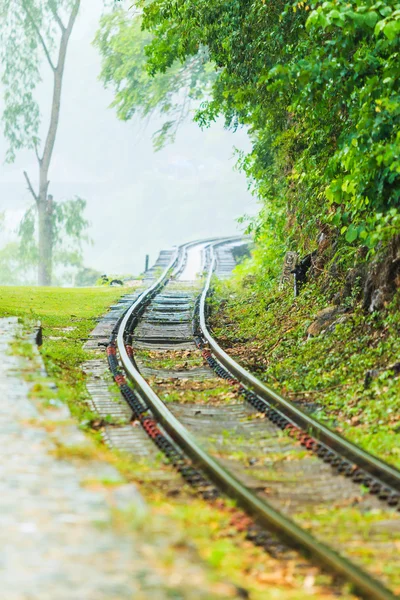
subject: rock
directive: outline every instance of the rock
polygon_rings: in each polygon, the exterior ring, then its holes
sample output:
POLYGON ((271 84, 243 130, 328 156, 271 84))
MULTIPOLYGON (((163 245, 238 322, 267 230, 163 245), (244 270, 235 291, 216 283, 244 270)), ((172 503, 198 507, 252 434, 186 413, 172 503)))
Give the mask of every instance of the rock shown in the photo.
POLYGON ((347 319, 347 315, 342 314, 347 311, 344 307, 333 306, 329 306, 322 310, 317 313, 315 321, 308 327, 307 332, 308 336, 312 336, 314 337, 318 335, 323 331, 327 330, 331 327, 330 331, 332 331, 337 324, 347 319), (339 319, 338 316, 340 315, 342 315, 339 319))
POLYGON ((307 280, 307 275, 308 271, 312 269, 315 259, 317 255, 317 250, 303 257, 298 264, 296 264, 291 272, 294 274, 294 282, 295 298, 300 293, 301 288, 307 280))
POLYGON ((341 294, 342 293, 338 292, 333 296, 332 301, 332 303, 337 306, 339 306, 341 302, 341 294))
POLYGON ((372 312, 379 311, 384 307, 384 300, 385 302, 384 294, 381 289, 377 289, 372 292, 371 297, 370 304, 368 308, 368 311, 372 313, 372 312))
POLYGON ((337 325, 338 325, 345 322, 348 319, 349 315, 345 314, 344 314, 336 320, 330 325, 327 328, 325 332, 325 333, 329 333, 334 331, 337 325))
POLYGON ((378 369, 371 369, 366 372, 364 380, 364 388, 368 388, 373 379, 377 378, 379 376, 380 370, 378 369))
POLYGON ((357 265, 348 271, 345 282, 344 288, 342 292, 342 301, 346 298, 351 297, 355 300, 359 300, 362 296, 363 292, 363 288, 367 279, 368 267, 367 263, 364 262, 357 265))
POLYGON ((386 247, 382 247, 373 262, 369 266, 363 289, 363 309, 371 312, 378 311, 385 307, 385 302, 391 298, 398 288, 400 281, 400 235, 396 235, 386 247))

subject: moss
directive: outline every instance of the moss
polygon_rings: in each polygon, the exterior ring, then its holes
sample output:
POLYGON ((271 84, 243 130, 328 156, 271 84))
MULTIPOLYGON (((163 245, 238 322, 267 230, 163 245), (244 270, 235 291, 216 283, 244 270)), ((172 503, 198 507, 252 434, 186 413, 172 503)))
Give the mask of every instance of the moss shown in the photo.
POLYGON ((30 361, 34 359, 34 352, 32 346, 30 342, 25 341, 19 337, 18 339, 10 344, 10 350, 12 354, 18 356, 22 356, 30 361))
POLYGON ((59 443, 57 443, 55 448, 50 453, 59 460, 81 460, 86 461, 95 460, 101 457, 101 453, 96 446, 90 444, 74 445, 66 445, 59 443))

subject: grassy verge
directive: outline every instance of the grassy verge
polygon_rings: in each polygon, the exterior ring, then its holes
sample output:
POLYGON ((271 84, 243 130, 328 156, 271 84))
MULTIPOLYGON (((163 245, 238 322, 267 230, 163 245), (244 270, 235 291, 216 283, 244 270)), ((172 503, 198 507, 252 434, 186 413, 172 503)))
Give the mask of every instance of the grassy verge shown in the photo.
MULTIPOLYGON (((175 523, 178 538, 183 544, 187 536, 195 541, 200 558, 213 568, 215 574, 223 574, 227 579, 235 582, 239 591, 238 598, 248 598, 252 600, 263 600, 267 598, 274 600, 302 600, 306 597, 313 597, 327 600, 336 596, 326 587, 331 581, 330 576, 319 573, 316 568, 308 567, 294 554, 289 554, 284 558, 274 558, 245 538, 245 533, 240 534, 237 530, 241 515, 234 506, 214 507, 199 499, 194 499, 189 503, 179 500, 167 504, 164 499, 154 497, 154 505, 157 512, 175 523)), ((343 587, 340 594, 343 599, 351 600, 354 596, 343 587)))
MULTIPOLYGON (((96 319, 108 309, 126 290, 108 287, 84 288, 40 288, 18 287, 0 287, 0 317, 17 316, 28 330, 40 319, 43 329, 43 344, 41 352, 48 375, 58 388, 58 397, 69 405, 72 415, 81 421, 90 420, 85 400, 88 396, 85 386, 85 377, 81 368, 82 363, 93 357, 93 352, 83 351, 83 344, 96 324, 96 319)), ((37 382, 32 390, 33 395, 46 394, 46 387, 37 382)))
POLYGON ((367 314, 355 303, 349 305, 333 327, 326 327, 316 334, 310 336, 309 329, 321 311, 327 308, 327 302, 322 292, 314 285, 306 285, 298 298, 294 299, 292 289, 265 291, 255 279, 246 278, 217 283, 213 303, 213 332, 229 353, 271 386, 312 412, 316 416, 371 452, 400 467, 400 378, 387 368, 400 360, 400 294, 380 313, 367 314), (365 385, 366 372, 370 370, 378 370, 369 384, 365 385))

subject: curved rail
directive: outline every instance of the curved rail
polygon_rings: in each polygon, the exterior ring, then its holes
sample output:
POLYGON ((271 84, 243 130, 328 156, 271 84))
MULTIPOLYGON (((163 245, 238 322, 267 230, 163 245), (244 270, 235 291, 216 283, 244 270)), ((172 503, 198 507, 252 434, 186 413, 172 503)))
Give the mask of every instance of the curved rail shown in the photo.
POLYGON ((240 382, 256 393, 259 398, 275 409, 279 410, 292 425, 305 431, 311 436, 350 461, 359 467, 384 486, 388 486, 397 495, 400 491, 400 471, 360 448, 316 420, 279 394, 250 373, 234 360, 220 347, 211 334, 206 323, 206 303, 207 297, 210 292, 211 280, 216 264, 216 256, 213 248, 220 244, 215 244, 210 247, 211 253, 211 262, 206 282, 200 300, 199 310, 200 316, 200 326, 201 332, 208 344, 211 351, 218 359, 221 364, 240 382))
MULTIPOLYGON (((380 600, 394 600, 395 596, 378 581, 329 547, 320 542, 299 526, 279 512, 271 505, 254 494, 203 449, 192 435, 169 410, 138 371, 127 352, 125 335, 129 336, 131 319, 138 311, 142 311, 149 301, 167 282, 173 269, 177 264, 179 251, 156 282, 137 299, 124 315, 117 334, 117 346, 121 362, 129 379, 133 382, 136 390, 168 433, 196 464, 200 466, 213 482, 228 495, 236 500, 238 504, 256 519, 261 524, 276 531, 293 545, 310 555, 321 564, 353 584, 360 594, 365 597, 380 600)), ((211 274, 207 280, 209 288, 211 274)), ((212 266, 216 265, 214 256, 212 266)), ((218 243, 229 243, 227 240, 218 243)), ((182 246, 180 252, 184 251, 182 246)))

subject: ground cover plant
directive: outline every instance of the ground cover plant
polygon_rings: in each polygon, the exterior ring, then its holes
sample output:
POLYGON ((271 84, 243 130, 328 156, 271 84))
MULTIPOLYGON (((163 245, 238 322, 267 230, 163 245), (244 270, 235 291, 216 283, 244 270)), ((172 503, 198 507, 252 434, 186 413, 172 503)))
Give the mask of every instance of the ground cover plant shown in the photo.
POLYGON ((396 294, 384 311, 366 314, 359 302, 348 302, 345 312, 334 313, 339 308, 331 305, 316 283, 307 284, 298 298, 294 298, 291 286, 279 291, 278 286, 266 289, 247 274, 232 281, 218 283, 213 300, 214 313, 212 321, 214 333, 228 352, 270 385, 369 451, 400 467, 400 382, 396 368, 400 351, 400 294, 396 294), (324 321, 323 317, 330 314, 333 318, 324 321))

